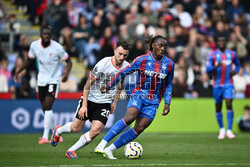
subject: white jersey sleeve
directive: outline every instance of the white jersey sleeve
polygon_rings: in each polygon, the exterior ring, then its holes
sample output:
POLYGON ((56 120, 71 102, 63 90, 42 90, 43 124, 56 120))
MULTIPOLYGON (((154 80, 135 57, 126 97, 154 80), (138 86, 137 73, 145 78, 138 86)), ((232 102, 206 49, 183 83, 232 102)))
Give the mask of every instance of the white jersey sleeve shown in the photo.
POLYGON ((107 61, 109 61, 109 58, 104 58, 98 62, 95 66, 91 72, 91 77, 96 80, 99 80, 103 74, 105 65, 107 64, 107 61))
POLYGON ((69 56, 65 50, 64 50, 63 46, 58 44, 58 47, 57 47, 60 59, 62 60, 60 61, 64 61, 67 60, 69 56))

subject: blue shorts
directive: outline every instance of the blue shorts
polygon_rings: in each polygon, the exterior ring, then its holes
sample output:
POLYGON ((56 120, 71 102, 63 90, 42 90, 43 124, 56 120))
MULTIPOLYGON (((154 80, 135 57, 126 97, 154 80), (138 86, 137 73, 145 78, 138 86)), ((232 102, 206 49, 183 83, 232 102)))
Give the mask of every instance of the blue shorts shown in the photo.
POLYGON ((152 104, 148 102, 148 100, 141 98, 131 98, 127 106, 127 108, 133 107, 134 108, 138 109, 139 111, 139 116, 137 117, 145 117, 147 118, 152 122, 156 114, 159 104, 152 104))
POLYGON ((233 99, 233 93, 234 89, 233 85, 228 85, 230 86, 226 86, 220 87, 221 86, 215 87, 213 89, 213 96, 215 100, 216 104, 221 103, 222 103, 223 99, 233 99))

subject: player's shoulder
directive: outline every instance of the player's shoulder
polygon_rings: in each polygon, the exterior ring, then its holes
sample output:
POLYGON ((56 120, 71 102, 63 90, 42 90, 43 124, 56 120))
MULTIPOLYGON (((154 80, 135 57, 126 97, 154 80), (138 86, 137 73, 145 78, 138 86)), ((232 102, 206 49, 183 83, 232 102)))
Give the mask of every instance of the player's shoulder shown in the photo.
POLYGON ((41 46, 41 39, 37 39, 39 40, 36 40, 31 43, 30 47, 34 47, 41 46))
POLYGON ((60 49, 64 47, 58 42, 54 40, 51 40, 51 46, 55 48, 60 48, 60 49))
POLYGON ((228 49, 225 51, 230 54, 236 55, 236 52, 232 50, 228 49))
POLYGON ((104 58, 100 60, 97 64, 97 65, 101 66, 99 65, 105 66, 110 64, 108 63, 112 63, 111 62, 112 57, 104 57, 104 58))
POLYGON ((136 58, 135 58, 133 62, 134 62, 145 59, 145 58, 149 58, 149 57, 151 53, 152 52, 148 52, 148 53, 141 55, 136 58))

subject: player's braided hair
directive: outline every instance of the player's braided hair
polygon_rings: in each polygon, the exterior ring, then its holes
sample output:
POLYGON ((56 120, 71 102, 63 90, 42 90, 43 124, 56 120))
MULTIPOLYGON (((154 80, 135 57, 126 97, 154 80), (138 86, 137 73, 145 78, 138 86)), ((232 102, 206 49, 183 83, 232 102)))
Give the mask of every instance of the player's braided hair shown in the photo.
POLYGON ((149 44, 149 49, 152 53, 153 47, 152 49, 152 45, 156 40, 160 39, 163 39, 167 41, 167 38, 163 36, 159 35, 155 36, 152 35, 149 37, 150 38, 145 41, 149 44))

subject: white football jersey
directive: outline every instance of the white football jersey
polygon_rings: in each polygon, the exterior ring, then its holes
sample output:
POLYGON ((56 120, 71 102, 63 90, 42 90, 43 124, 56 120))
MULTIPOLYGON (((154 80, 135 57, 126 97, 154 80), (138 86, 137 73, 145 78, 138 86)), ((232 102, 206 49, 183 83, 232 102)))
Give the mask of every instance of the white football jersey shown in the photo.
POLYGON ((68 55, 61 44, 53 40, 51 40, 50 44, 48 47, 44 48, 41 43, 41 39, 40 39, 31 43, 30 49, 29 52, 29 58, 37 58, 39 70, 38 75, 38 86, 44 86, 48 84, 56 84, 60 83, 61 79, 61 74, 62 72, 60 68, 61 63, 67 59, 68 55))
POLYGON ((121 67, 121 68, 116 67, 113 63, 112 61, 113 57, 105 57, 97 63, 90 74, 92 78, 96 80, 91 87, 90 90, 88 98, 88 100, 97 103, 111 103, 112 101, 113 96, 115 93, 116 89, 118 85, 115 86, 111 88, 108 92, 103 94, 100 92, 100 88, 103 86, 107 85, 107 83, 111 81, 111 80, 115 75, 126 67, 130 65, 129 64, 127 61, 124 61, 121 67))

